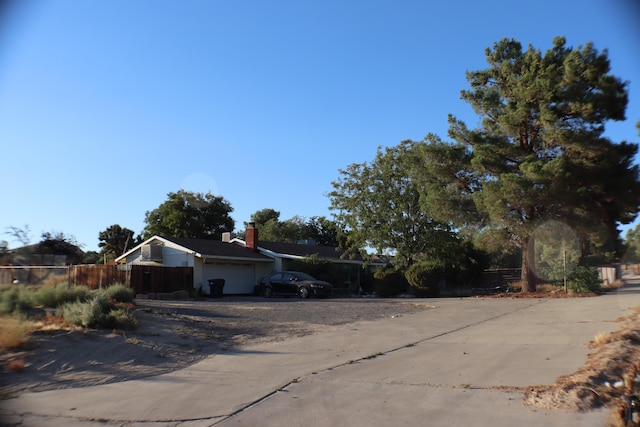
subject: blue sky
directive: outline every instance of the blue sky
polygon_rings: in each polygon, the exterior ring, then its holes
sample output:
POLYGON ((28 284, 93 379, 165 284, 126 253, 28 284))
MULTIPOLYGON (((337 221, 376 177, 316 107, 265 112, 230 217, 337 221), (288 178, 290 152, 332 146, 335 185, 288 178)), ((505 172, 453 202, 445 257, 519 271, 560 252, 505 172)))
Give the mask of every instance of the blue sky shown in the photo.
MULTIPOLYGON (((141 233, 146 211, 154 209, 180 188, 223 196, 232 206, 237 230, 255 211, 269 207, 281 212, 281 221, 293 217, 330 216, 328 193, 341 168, 373 159, 378 146, 392 146, 406 139, 421 140, 429 131, 446 138, 449 112, 475 126, 477 118, 460 97, 460 90, 468 88, 464 71, 486 68, 484 49, 505 36, 546 51, 555 35, 564 35, 571 47, 592 41, 598 50, 608 49, 613 73, 630 83, 627 122, 609 124, 607 134, 614 140, 640 141, 635 125, 640 118, 640 50, 639 9, 633 0, 473 1, 428 2, 419 0, 319 1, 111 0, 22 0, 0 9, 0 140, 3 177, 0 228, 29 226, 32 244, 40 240, 41 232, 59 231, 76 237, 86 250, 98 250, 98 233, 115 223, 141 233)), ((14 248, 20 244, 6 233, 0 236, 14 248)))

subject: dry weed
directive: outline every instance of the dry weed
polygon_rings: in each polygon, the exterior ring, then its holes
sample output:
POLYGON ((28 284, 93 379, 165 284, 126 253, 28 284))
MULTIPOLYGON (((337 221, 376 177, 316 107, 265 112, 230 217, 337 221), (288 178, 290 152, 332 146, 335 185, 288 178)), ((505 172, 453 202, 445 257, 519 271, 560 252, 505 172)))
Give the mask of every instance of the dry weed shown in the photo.
POLYGON ((32 330, 32 324, 23 315, 14 315, 4 316, 0 317, 0 351, 18 348, 26 344, 32 330))
POLYGON ((593 343, 596 345, 600 345, 605 344, 609 342, 610 335, 609 333, 599 332, 594 338, 594 339, 593 343))
POLYGON ((583 366, 572 374, 559 377, 553 385, 532 387, 525 392, 525 403, 532 406, 553 409, 581 411, 588 411, 600 408, 608 408, 612 410, 607 426, 616 426, 620 418, 619 411, 624 409, 625 396, 629 396, 632 381, 639 371, 638 364, 640 357, 640 307, 636 307, 633 314, 617 320, 621 328, 610 333, 598 333, 588 347, 592 350, 583 366))

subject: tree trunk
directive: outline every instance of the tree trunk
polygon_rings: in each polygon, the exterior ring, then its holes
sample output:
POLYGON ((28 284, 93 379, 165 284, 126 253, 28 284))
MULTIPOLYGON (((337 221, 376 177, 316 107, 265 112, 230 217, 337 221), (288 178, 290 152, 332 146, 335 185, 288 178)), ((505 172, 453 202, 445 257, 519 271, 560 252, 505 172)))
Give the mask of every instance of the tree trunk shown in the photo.
POLYGON ((536 292, 536 283, 537 279, 529 264, 529 249, 528 244, 524 244, 522 248, 522 266, 521 279, 522 285, 521 292, 525 293, 536 292))

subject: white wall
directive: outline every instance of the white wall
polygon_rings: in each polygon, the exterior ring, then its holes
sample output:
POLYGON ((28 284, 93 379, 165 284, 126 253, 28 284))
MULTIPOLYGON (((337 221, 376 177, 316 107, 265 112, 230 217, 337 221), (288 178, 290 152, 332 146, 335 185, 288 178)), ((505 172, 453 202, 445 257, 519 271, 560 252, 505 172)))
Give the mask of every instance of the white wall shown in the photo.
POLYGON ((170 267, 194 267, 194 255, 186 252, 175 249, 170 247, 164 246, 162 249, 163 256, 163 260, 162 265, 170 267))
POLYGON ((126 257, 126 264, 141 264, 141 250, 139 249, 134 252, 130 254, 126 257))
POLYGON ((605 286, 609 285, 613 283, 617 280, 621 278, 621 270, 619 265, 612 267, 598 267, 598 271, 600 279, 602 280, 602 284, 605 286))

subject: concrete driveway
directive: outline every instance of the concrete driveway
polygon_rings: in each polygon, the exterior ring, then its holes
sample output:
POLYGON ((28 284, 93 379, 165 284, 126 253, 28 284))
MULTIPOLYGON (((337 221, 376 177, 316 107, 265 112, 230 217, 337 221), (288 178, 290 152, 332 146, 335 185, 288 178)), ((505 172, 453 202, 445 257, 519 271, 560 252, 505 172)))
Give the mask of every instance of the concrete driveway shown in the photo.
POLYGON ((571 413, 529 408, 522 403, 522 392, 515 387, 550 384, 559 376, 575 371, 584 363, 589 349, 584 345, 599 333, 618 329, 615 319, 628 314, 628 308, 640 305, 640 281, 634 276, 621 291, 595 298, 553 299, 448 299, 419 300, 435 308, 415 314, 347 326, 341 329, 276 343, 269 343, 213 356, 186 369, 157 377, 93 387, 33 393, 1 402, 0 410, 6 425, 37 426, 284 426, 503 426, 603 426, 609 411, 571 413))

